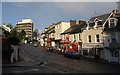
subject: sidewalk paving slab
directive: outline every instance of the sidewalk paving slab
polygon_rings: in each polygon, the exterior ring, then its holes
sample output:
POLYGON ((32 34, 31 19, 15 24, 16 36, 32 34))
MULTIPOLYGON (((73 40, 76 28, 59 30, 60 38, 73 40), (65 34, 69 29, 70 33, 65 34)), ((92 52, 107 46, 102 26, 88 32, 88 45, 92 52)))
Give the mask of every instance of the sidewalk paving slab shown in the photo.
POLYGON ((7 64, 3 64, 2 66, 5 67, 18 67, 31 66, 40 65, 44 63, 45 62, 32 61, 31 62, 19 61, 19 62, 7 64))

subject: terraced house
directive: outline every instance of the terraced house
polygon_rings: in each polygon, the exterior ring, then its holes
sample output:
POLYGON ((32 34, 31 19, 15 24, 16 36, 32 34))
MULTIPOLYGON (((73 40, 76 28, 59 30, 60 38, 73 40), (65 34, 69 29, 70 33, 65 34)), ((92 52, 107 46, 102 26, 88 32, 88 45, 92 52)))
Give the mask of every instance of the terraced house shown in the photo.
POLYGON ((63 42, 62 41, 63 45, 64 45, 64 44, 68 39, 71 43, 75 43, 74 42, 79 44, 75 46, 77 46, 77 50, 80 50, 80 44, 78 43, 82 42, 82 40, 81 36, 82 30, 81 32, 82 28, 86 28, 87 25, 85 21, 84 20, 80 20, 79 23, 76 23, 69 28, 64 32, 61 34, 62 38, 61 42, 62 40, 63 42), (68 37, 69 35, 69 39, 68 37), (65 41, 64 42, 64 40, 65 40, 65 41))
POLYGON ((40 41, 41 46, 47 46, 47 42, 48 36, 47 32, 48 28, 45 28, 42 32, 41 34, 40 41))
MULTIPOLYGON (((70 22, 68 21, 69 22, 61 21, 56 23, 55 24, 55 43, 57 47, 60 47, 61 43, 60 45, 61 37, 60 33, 61 34, 62 33, 69 28, 70 28, 70 22)), ((72 23, 73 23, 73 22, 72 21, 72 23)))
POLYGON ((47 35, 48 33, 47 38, 47 46, 50 47, 50 46, 55 47, 55 25, 53 24, 49 26, 47 30, 47 35))
POLYGON ((82 56, 88 57, 92 58, 103 59, 113 62, 119 62, 120 64, 120 29, 120 12, 116 10, 114 10, 111 12, 106 14, 95 16, 91 18, 87 21, 80 20, 79 23, 76 23, 76 20, 70 20, 70 22, 59 22, 55 24, 50 26, 49 29, 50 30, 45 31, 45 37, 47 41, 46 44, 49 41, 48 45, 49 44, 50 46, 50 39, 54 38, 55 46, 56 46, 63 49, 64 42, 65 43, 69 42, 70 43, 81 42, 83 44, 80 44, 78 43, 77 48, 80 52, 82 56))
POLYGON ((111 13, 104 26, 104 53, 103 58, 109 61, 115 62, 119 62, 120 64, 120 12, 116 11, 118 10, 113 10, 113 12, 111 13))
POLYGON ((118 11, 116 10, 114 10, 110 13, 104 14, 99 16, 93 17, 88 21, 87 26, 86 28, 81 31, 83 31, 82 34, 83 41, 82 48, 82 54, 86 56, 88 56, 94 58, 98 58, 105 59, 110 61, 119 62, 120 60, 120 55, 119 53, 120 49, 119 51, 120 44, 119 46, 120 40, 119 42, 120 33, 119 29, 118 29, 120 25, 119 22, 119 18, 120 16, 118 11), (114 44, 113 42, 114 40, 114 44))

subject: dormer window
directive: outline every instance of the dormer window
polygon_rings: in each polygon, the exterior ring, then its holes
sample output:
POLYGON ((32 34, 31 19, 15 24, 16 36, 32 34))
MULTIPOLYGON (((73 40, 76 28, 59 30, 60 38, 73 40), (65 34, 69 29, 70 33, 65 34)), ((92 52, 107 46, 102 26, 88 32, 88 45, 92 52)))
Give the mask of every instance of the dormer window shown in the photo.
POLYGON ((98 21, 97 24, 98 26, 102 26, 102 21, 98 21))
POLYGON ((89 30, 89 22, 88 20, 86 29, 89 30))
POLYGON ((116 27, 117 23, 118 20, 115 18, 110 18, 109 21, 109 28, 111 28, 116 27))
POLYGON ((97 25, 98 21, 95 21, 94 29, 95 28, 97 28, 97 25))
POLYGON ((89 30, 89 25, 85 28, 88 30, 89 30))
POLYGON ((102 20, 96 19, 95 22, 94 28, 101 27, 102 25, 102 20))

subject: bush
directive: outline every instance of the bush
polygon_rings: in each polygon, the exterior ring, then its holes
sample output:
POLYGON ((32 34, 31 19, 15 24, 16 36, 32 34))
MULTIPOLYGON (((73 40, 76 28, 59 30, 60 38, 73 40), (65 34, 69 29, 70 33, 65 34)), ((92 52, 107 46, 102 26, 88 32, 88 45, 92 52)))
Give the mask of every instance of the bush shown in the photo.
POLYGON ((10 44, 8 43, 6 38, 2 38, 2 61, 3 65, 5 63, 10 63, 11 55, 11 54, 13 51, 13 50, 10 44))
POLYGON ((8 39, 8 43, 14 45, 18 45, 20 42, 19 38, 15 37, 9 37, 8 39))

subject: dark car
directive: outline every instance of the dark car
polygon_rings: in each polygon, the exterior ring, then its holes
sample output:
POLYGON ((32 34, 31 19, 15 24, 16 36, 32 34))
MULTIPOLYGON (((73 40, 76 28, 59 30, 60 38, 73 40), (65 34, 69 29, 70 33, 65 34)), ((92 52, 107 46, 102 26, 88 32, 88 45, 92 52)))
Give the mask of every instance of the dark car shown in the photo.
POLYGON ((76 51, 70 51, 66 50, 64 53, 64 56, 74 58, 80 58, 80 52, 76 51))

